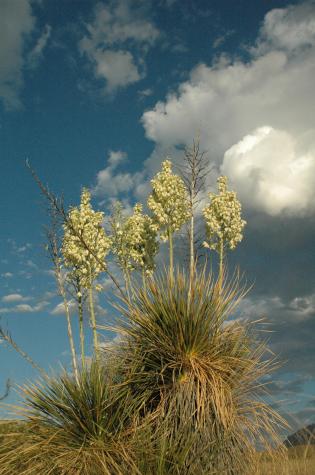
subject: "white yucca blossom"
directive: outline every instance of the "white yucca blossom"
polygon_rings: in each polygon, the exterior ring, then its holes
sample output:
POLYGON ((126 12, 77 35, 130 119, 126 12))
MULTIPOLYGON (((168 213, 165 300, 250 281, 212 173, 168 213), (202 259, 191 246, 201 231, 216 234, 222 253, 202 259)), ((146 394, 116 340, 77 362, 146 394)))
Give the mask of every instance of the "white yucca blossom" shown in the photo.
POLYGON ((80 286, 84 288, 90 288, 91 282, 96 279, 100 272, 105 271, 105 257, 109 252, 111 245, 111 239, 106 235, 102 224, 104 217, 104 213, 93 211, 91 204, 91 195, 89 191, 84 188, 81 194, 81 199, 80 206, 71 208, 68 217, 68 222, 63 226, 64 230, 64 234, 62 246, 62 252, 65 267, 70 270, 70 275, 79 279, 80 286))
POLYGON ((154 269, 154 258, 158 250, 157 233, 150 217, 142 213, 142 205, 138 203, 134 206, 133 213, 130 217, 126 218, 122 217, 122 208, 120 203, 116 203, 114 213, 111 224, 112 226, 112 247, 113 253, 117 256, 119 264, 124 271, 131 271, 135 269, 141 269, 150 274, 154 269))
POLYGON ((204 242, 204 246, 210 249, 220 252, 222 246, 227 246, 231 249, 235 248, 237 244, 243 239, 242 231, 246 223, 247 222, 241 219, 241 205, 236 196, 235 192, 227 190, 227 177, 222 176, 217 179, 219 194, 209 193, 210 204, 202 210, 206 225, 207 242, 204 242))
POLYGON ((183 181, 178 175, 172 173, 172 164, 169 160, 165 160, 162 164, 162 171, 158 173, 151 181, 153 192, 148 199, 148 206, 153 214, 153 224, 161 233, 161 239, 166 241, 169 237, 169 233, 173 234, 175 231, 179 230, 184 223, 189 219, 191 214, 189 207, 187 190, 183 181))

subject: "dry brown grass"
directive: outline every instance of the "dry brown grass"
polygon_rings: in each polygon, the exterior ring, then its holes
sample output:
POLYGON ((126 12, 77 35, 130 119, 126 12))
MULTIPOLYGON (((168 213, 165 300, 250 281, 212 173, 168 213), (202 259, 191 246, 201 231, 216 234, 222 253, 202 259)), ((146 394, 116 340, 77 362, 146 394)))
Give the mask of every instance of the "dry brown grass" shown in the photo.
POLYGON ((257 455, 257 467, 256 471, 250 473, 254 475, 315 475, 315 446, 309 445, 305 446, 299 446, 288 449, 285 454, 281 454, 280 457, 278 451, 268 455, 264 454, 264 453, 257 455))

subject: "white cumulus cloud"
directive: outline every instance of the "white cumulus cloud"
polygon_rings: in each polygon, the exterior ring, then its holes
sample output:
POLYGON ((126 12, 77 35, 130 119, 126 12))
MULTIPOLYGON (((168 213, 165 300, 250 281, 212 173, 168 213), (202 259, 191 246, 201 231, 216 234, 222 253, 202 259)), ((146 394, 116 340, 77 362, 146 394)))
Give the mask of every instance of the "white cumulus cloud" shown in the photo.
POLYGON ((127 155, 121 151, 110 151, 108 158, 108 165, 97 173, 96 180, 96 184, 92 189, 92 193, 94 196, 101 197, 110 196, 113 198, 117 197, 119 194, 126 193, 133 189, 140 181, 142 177, 142 173, 136 173, 122 172, 116 171, 120 164, 127 160, 127 155))
POLYGON ((294 5, 281 9, 274 9, 267 13, 263 24, 261 28, 259 42, 259 50, 271 48, 284 49, 290 52, 303 48, 314 46, 315 42, 315 6, 314 2, 306 2, 299 5, 294 5))
POLYGON ((299 154, 298 143, 289 133, 269 127, 262 127, 257 129, 226 151, 221 168, 221 172, 231 178, 233 185, 238 192, 240 199, 247 207, 259 209, 271 215, 276 215, 280 213, 286 213, 300 215, 308 210, 314 211, 315 207, 315 147, 309 151, 299 154))
MULTIPOLYGON (((315 111, 314 79, 315 75, 315 46, 313 28, 315 13, 315 3, 308 3, 272 10, 267 14, 257 35, 257 40, 251 49, 249 61, 223 55, 211 65, 201 63, 191 71, 189 79, 181 84, 177 91, 170 93, 164 101, 159 101, 154 108, 145 112, 142 117, 146 136, 156 144, 154 153, 145 166, 152 168, 156 167, 159 151, 171 150, 182 145, 190 145, 194 136, 201 135, 201 149, 207 149, 209 158, 218 173, 221 166, 239 186, 237 191, 242 190, 242 199, 250 206, 271 214, 285 213, 292 215, 314 211, 312 185, 314 189, 315 111), (270 127, 270 133, 264 135, 264 126, 270 127), (241 151, 245 144, 250 147, 250 151, 241 151), (242 161, 243 169, 232 155, 242 161), (268 191, 269 197, 262 195, 268 191)), ((207 184, 212 185, 215 178, 214 173, 207 184)))

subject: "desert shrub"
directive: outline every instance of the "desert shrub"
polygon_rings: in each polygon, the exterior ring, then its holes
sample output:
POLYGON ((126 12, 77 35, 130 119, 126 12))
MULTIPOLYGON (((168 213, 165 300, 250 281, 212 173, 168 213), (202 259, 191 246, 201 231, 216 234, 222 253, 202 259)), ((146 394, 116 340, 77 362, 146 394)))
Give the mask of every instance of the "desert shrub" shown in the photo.
MULTIPOLYGON (((158 473, 243 473, 253 460, 257 442, 268 449, 273 441, 277 441, 276 429, 281 419, 262 399, 264 388, 259 382, 262 376, 274 368, 274 360, 266 357, 266 343, 257 336, 252 323, 229 320, 233 316, 245 290, 240 287, 237 279, 223 287, 204 271, 194 278, 189 299, 188 294, 190 283, 184 273, 178 272, 174 282, 169 273, 148 280, 146 290, 138 289, 133 300, 120 307, 123 317, 115 330, 123 336, 117 348, 121 364, 122 381, 120 391, 132 396, 140 409, 139 420, 150 434, 145 437, 151 447, 145 452, 151 456, 151 463, 167 464, 167 468, 158 473)), ((150 466, 148 460, 144 465, 150 466)))
POLYGON ((121 401, 115 396, 111 382, 110 371, 94 360, 90 366, 80 372, 78 382, 73 375, 65 372, 61 375, 47 378, 23 388, 25 407, 20 409, 24 417, 24 433, 12 433, 7 443, 2 445, 0 453, 0 474, 12 475, 18 473, 41 474, 79 474, 86 475, 136 473, 128 433, 133 415, 132 401, 121 401))

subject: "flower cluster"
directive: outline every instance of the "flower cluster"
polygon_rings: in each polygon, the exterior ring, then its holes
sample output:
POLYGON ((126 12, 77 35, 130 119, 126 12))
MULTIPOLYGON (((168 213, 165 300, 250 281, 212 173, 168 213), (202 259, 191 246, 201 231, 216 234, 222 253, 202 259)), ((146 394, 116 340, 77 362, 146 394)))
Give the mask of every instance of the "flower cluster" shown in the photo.
POLYGON ((206 227, 208 242, 204 242, 204 246, 219 252, 221 243, 233 250, 236 246, 243 238, 242 231, 246 223, 247 222, 241 219, 241 205, 236 197, 236 193, 231 191, 227 191, 227 179, 224 175, 217 179, 219 194, 209 193, 208 195, 211 201, 209 205, 203 209, 203 215, 206 223, 206 227))
POLYGON ((188 220, 191 214, 189 208, 187 192, 184 182, 179 176, 172 173, 172 165, 169 160, 165 160, 162 164, 162 169, 151 182, 153 192, 148 199, 148 206, 154 215, 153 222, 157 230, 161 230, 161 240, 168 240, 168 232, 172 233, 180 229, 183 224, 188 220))
POLYGON ((122 211, 121 204, 117 202, 112 221, 112 229, 113 235, 112 239, 113 245, 113 252, 118 258, 119 263, 123 270, 133 270, 137 268, 144 269, 148 274, 154 270, 154 258, 158 250, 157 233, 150 217, 142 213, 142 205, 138 203, 134 206, 133 213, 130 217, 126 218, 122 217, 122 211))
POLYGON ((70 271, 70 276, 76 277, 83 288, 87 288, 91 286, 91 281, 95 279, 101 271, 105 270, 105 257, 109 252, 111 245, 111 239, 106 235, 102 224, 104 217, 103 212, 97 212, 93 210, 90 203, 91 199, 90 192, 86 189, 82 189, 80 206, 71 208, 68 217, 68 222, 63 226, 64 230, 64 234, 62 246, 62 252, 64 260, 64 264, 70 271))

